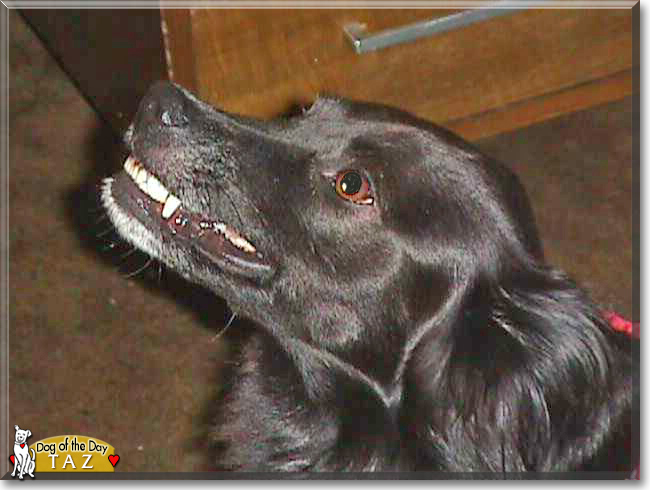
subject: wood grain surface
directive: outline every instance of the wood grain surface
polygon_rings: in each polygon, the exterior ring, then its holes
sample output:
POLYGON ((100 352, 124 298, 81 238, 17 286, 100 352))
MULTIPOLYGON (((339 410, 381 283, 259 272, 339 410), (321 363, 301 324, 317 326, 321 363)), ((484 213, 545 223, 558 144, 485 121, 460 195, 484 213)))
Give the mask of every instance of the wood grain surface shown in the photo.
POLYGON ((629 72, 632 65, 632 11, 628 9, 608 10, 591 9, 535 10, 514 13, 409 43, 359 55, 355 53, 342 28, 349 22, 366 23, 370 33, 452 13, 448 10, 175 10, 163 11, 163 17, 168 20, 169 38, 187 40, 169 44, 175 79, 189 85, 202 97, 226 110, 261 117, 272 117, 298 106, 310 104, 318 94, 331 93, 357 99, 376 101, 401 107, 423 117, 454 128, 467 137, 474 138, 532 123, 560 113, 624 97, 632 91, 629 72))

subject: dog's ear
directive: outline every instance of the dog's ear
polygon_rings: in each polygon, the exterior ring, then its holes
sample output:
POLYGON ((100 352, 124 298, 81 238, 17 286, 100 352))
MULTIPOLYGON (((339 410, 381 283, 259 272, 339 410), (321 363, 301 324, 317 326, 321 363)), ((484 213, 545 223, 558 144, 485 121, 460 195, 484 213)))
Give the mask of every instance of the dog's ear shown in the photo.
POLYGON ((15 425, 15 429, 16 431, 20 430, 18 425, 15 425))
POLYGON ((26 437, 27 438, 31 436, 32 434, 30 430, 27 430, 26 437))
MULTIPOLYGON (((612 440, 611 433, 623 424, 622 417, 629 415, 631 358, 629 341, 611 330, 585 293, 560 272, 534 264, 499 279, 479 278, 471 282, 439 324, 430 324, 410 357, 404 376, 403 411, 407 426, 418 445, 417 453, 429 461, 445 461, 445 466, 461 471, 521 471, 559 469, 569 470, 605 462, 612 455, 601 451, 604 439, 612 440)), ((623 445, 623 440, 612 443, 623 445)))

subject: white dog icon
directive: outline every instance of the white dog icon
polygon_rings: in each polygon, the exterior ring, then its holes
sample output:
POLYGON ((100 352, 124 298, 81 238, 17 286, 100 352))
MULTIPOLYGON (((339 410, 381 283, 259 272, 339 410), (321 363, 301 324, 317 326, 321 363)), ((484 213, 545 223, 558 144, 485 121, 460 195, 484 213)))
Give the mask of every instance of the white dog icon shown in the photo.
POLYGON ((16 435, 15 434, 14 455, 14 468, 11 475, 13 478, 18 470, 19 474, 19 479, 23 480, 23 475, 27 473, 30 477, 34 478, 33 472, 35 468, 35 453, 33 447, 31 450, 32 454, 31 459, 29 453, 30 449, 26 442, 27 438, 31 436, 31 431, 27 430, 21 430, 18 425, 15 425, 16 435))

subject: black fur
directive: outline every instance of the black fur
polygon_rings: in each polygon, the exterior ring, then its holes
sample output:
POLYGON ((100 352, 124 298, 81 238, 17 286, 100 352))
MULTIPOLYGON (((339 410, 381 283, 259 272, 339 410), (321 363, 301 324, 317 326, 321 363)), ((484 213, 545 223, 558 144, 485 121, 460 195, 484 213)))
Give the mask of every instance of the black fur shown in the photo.
POLYGON ((511 172, 447 131, 393 108, 326 97, 318 99, 304 114, 265 123, 223 113, 197 100, 181 88, 160 82, 146 96, 125 141, 133 155, 183 202, 181 211, 207 222, 227 222, 254 244, 262 258, 244 258, 198 236, 178 233, 137 197, 124 173, 104 188, 104 201, 119 233, 189 279, 204 285, 226 299, 234 312, 253 321, 258 330, 241 346, 212 438, 219 449, 217 467, 233 470, 527 472, 591 470, 632 470, 632 452, 638 448, 638 405, 635 401, 638 345, 610 328, 595 305, 570 279, 545 263, 528 200, 518 180, 511 172), (373 204, 355 204, 339 196, 332 184, 336 174, 347 169, 357 170, 372 186, 373 204))

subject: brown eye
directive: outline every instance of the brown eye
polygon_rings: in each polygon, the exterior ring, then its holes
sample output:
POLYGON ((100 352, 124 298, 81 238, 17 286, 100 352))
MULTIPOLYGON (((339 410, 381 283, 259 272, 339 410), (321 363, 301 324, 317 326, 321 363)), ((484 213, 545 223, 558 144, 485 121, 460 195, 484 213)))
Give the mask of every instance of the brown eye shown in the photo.
POLYGON ((370 185, 367 179, 358 172, 353 170, 347 170, 337 174, 335 185, 338 195, 343 198, 357 204, 373 204, 374 200, 371 194, 370 185))

